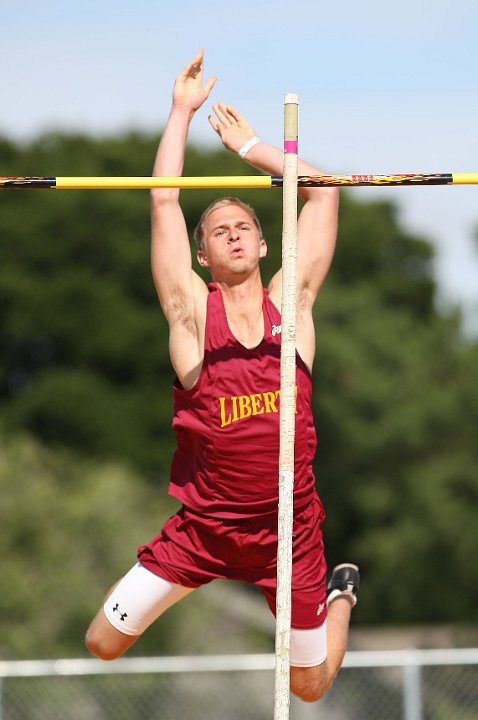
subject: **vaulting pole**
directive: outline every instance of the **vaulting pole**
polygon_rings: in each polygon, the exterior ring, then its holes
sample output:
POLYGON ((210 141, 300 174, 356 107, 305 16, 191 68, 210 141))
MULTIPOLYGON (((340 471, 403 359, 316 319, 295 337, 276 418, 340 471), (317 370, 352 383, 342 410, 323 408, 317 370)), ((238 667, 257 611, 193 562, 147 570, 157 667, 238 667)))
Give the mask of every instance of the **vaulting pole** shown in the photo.
POLYGON ((278 541, 277 563, 275 696, 274 715, 275 720, 288 720, 290 704, 290 645, 293 507, 294 471, 296 346, 296 278, 297 238, 298 96, 288 92, 285 96, 284 112, 283 217, 282 250, 281 356, 280 367, 280 431, 279 476, 278 541))

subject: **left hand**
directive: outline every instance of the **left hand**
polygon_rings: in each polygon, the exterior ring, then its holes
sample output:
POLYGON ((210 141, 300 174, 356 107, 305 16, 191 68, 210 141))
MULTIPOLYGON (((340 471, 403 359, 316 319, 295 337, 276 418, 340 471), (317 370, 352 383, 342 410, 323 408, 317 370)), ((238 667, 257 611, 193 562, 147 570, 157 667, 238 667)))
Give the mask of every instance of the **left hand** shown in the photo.
POLYGON ((248 140, 256 135, 255 131, 252 127, 241 115, 236 109, 231 106, 224 103, 214 103, 213 108, 216 117, 210 115, 208 119, 213 129, 219 136, 225 147, 233 152, 237 153, 240 149, 248 140))

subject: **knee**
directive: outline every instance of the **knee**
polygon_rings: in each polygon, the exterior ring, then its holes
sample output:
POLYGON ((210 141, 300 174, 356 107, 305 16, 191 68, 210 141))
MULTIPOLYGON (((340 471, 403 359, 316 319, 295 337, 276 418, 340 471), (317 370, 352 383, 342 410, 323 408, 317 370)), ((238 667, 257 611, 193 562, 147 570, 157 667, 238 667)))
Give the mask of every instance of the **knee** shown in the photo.
POLYGON ((328 688, 317 683, 310 683, 306 685, 300 685, 298 686, 291 683, 291 693, 304 702, 311 703, 319 701, 325 694, 328 688))
POLYGON ((311 668, 291 668, 291 681, 290 685, 291 693, 304 702, 312 703, 318 701, 324 696, 331 686, 333 680, 329 678, 325 667, 318 666, 311 668), (300 672, 293 672, 298 670, 300 672))
POLYGON ((87 632, 85 638, 85 644, 89 652, 96 657, 102 660, 108 661, 115 660, 123 654, 126 648, 121 648, 117 643, 113 644, 107 640, 104 636, 92 627, 90 627, 87 632))
POLYGON ((100 637, 90 630, 88 630, 85 637, 85 644, 89 652, 94 656, 100 659, 107 660, 115 659, 108 650, 103 644, 100 637))

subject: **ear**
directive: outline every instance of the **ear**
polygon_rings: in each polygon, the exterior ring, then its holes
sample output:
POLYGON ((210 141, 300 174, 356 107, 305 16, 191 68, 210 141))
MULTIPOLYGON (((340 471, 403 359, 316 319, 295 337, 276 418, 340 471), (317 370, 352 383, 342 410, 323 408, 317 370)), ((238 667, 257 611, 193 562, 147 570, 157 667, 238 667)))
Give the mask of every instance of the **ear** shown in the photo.
POLYGON ((197 258, 198 262, 201 267, 209 267, 208 262, 206 254, 204 250, 200 248, 197 252, 197 258))
POLYGON ((265 240, 261 238, 260 243, 260 253, 259 257, 261 258, 266 257, 267 253, 267 245, 265 240))

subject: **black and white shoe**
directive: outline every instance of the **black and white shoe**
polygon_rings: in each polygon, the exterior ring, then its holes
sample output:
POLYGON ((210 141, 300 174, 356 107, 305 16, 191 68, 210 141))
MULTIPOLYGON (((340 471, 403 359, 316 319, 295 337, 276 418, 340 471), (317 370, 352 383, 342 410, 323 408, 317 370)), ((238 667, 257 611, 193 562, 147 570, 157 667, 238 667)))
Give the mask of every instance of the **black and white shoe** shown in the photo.
POLYGON ((329 606, 332 601, 339 597, 346 597, 351 603, 353 608, 357 602, 357 593, 360 581, 359 568, 353 564, 345 563, 337 566, 333 569, 332 575, 327 585, 327 605, 329 606))

